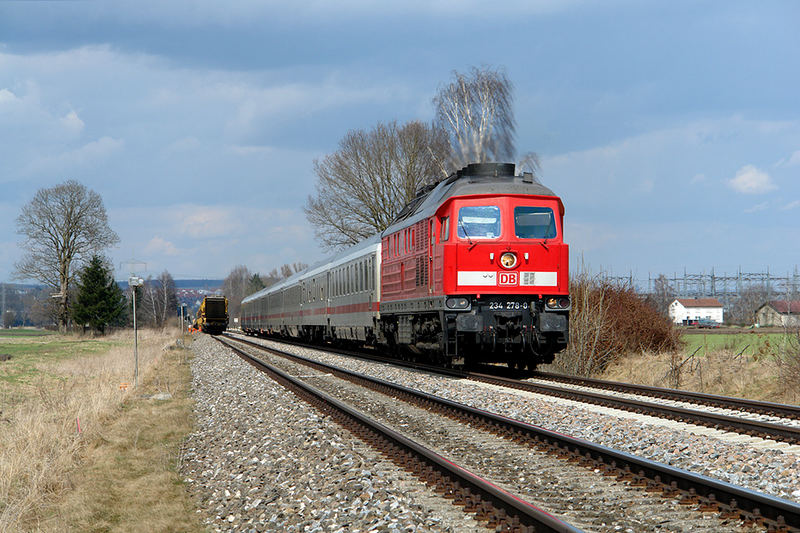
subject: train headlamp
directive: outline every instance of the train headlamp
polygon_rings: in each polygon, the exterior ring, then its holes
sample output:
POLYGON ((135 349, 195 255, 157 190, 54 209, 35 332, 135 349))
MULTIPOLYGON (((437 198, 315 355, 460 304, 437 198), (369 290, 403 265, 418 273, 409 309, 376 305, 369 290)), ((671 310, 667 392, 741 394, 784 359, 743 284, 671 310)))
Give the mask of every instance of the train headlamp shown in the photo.
POLYGON ((446 301, 446 306, 451 309, 467 309, 469 306, 469 300, 466 298, 448 298, 446 301))
POLYGON ((513 268, 517 265, 518 261, 516 253, 511 252, 506 252, 501 255, 500 259, 500 263, 503 268, 509 269, 513 268))
POLYGON ((546 304, 547 308, 552 309, 568 309, 571 303, 569 297, 550 297, 546 299, 546 304))

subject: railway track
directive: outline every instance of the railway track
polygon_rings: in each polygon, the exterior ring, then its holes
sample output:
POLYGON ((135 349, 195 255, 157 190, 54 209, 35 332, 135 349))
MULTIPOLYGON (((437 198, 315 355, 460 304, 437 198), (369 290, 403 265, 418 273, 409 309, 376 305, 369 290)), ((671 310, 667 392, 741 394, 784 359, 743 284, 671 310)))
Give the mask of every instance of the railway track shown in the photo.
MULTIPOLYGON (((717 513, 720 520, 739 522, 748 525, 762 525, 777 531, 800 531, 800 506, 794 503, 691 473, 543 429, 403 387, 289 354, 269 349, 281 356, 295 358, 323 373, 328 373, 435 411, 480 430, 490 432, 519 445, 537 449, 575 463, 588 470, 604 474, 622 482, 641 487, 647 492, 662 494, 667 501, 677 501, 702 511, 717 513)), ((258 349, 265 350, 261 345, 255 345, 258 349)))
MULTIPOLYGON (((800 407, 727 397, 670 389, 579 378, 572 378, 551 374, 536 373, 533 377, 567 383, 564 387, 484 373, 447 369, 359 352, 325 348, 331 352, 477 381, 494 385, 632 412, 786 443, 800 446, 800 407), (686 402, 699 406, 723 409, 729 412, 715 412, 707 409, 703 410, 667 403, 677 401, 686 402), (779 422, 754 419, 751 415, 768 415, 786 420, 779 422), (663 401, 630 397, 630 393, 663 401), (597 390, 611 390, 614 394, 602 393, 597 390)), ((259 345, 243 338, 228 336, 241 341, 259 345)), ((306 347, 315 348, 320 347, 299 344, 306 347)))
POLYGON ((224 341, 220 341, 256 368, 264 372, 301 398, 332 417, 335 421, 378 450, 401 467, 413 473, 437 492, 486 524, 487 528, 500 532, 528 533, 545 532, 577 533, 581 530, 548 514, 515 495, 508 492, 440 456, 436 452, 390 428, 373 420, 339 400, 270 364, 224 341))
POLYGON ((533 372, 533 378, 591 388, 665 399, 693 404, 720 408, 800 421, 800 406, 791 405, 709 394, 680 390, 595 379, 574 377, 542 372, 533 372))

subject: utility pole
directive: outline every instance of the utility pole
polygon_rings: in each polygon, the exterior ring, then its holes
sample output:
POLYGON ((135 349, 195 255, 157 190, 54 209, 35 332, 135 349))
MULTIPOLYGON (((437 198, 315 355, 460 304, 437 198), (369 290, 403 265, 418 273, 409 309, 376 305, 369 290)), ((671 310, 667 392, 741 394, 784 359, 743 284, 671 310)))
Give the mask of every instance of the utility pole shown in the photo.
POLYGON ((133 276, 129 278, 129 286, 133 287, 132 304, 133 302, 133 316, 134 338, 134 357, 135 361, 134 376, 134 388, 138 388, 138 335, 136 313, 136 288, 142 285, 144 280, 139 277, 133 276))
POLYGON ((131 273, 128 282, 132 290, 133 319, 134 337, 134 387, 138 389, 138 333, 136 311, 136 288, 142 285, 144 281, 143 279, 135 274, 136 266, 141 264, 146 271, 146 263, 141 262, 131 259, 129 261, 122 263, 128 265, 131 273))

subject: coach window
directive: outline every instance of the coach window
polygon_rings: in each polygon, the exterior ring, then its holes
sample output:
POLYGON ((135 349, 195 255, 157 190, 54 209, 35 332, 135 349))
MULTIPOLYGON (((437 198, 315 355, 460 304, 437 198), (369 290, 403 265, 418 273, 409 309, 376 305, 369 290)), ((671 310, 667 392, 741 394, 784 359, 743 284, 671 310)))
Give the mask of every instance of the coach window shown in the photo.
POLYGON ((369 286, 370 290, 374 290, 374 271, 371 257, 368 261, 368 267, 369 286))
POLYGON ((496 206, 464 206, 459 209, 458 218, 457 233, 460 238, 469 239, 495 239, 500 237, 501 232, 500 209, 496 206))
POLYGON ((449 216, 440 219, 440 242, 444 242, 449 240, 449 216))

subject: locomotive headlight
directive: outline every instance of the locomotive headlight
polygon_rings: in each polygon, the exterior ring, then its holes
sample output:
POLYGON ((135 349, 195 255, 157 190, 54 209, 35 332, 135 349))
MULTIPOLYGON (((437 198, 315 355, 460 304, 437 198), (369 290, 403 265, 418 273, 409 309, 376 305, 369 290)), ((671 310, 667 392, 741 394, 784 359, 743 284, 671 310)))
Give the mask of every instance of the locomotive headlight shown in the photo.
POLYGON ((518 260, 516 254, 512 252, 506 252, 501 255, 500 259, 500 263, 503 268, 509 269, 514 268, 517 264, 518 260))
POLYGON ((446 306, 451 309, 465 309, 469 307, 469 300, 466 298, 448 298, 446 301, 446 306))
POLYGON ((571 306, 570 297, 550 297, 545 301, 547 308, 552 309, 567 309, 571 306))

